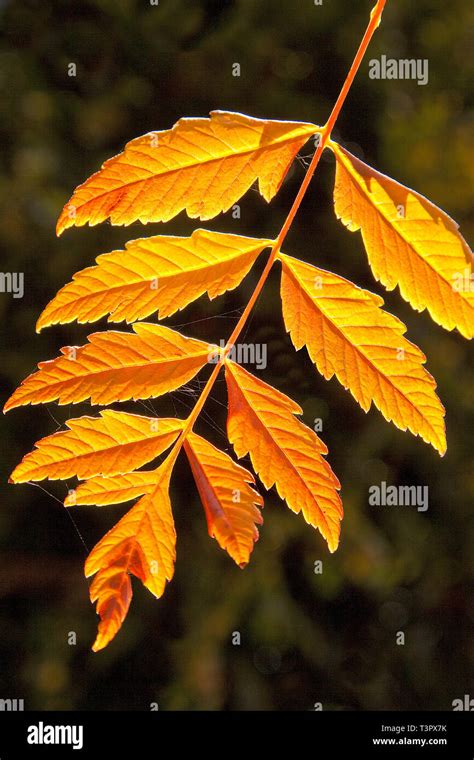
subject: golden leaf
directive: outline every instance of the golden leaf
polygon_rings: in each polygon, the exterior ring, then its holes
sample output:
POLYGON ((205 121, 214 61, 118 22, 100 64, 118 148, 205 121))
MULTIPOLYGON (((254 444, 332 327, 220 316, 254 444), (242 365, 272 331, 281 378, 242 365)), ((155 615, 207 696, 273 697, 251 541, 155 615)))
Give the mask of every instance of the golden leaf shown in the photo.
POLYGON ((192 379, 209 360, 210 346, 204 342, 183 336, 170 328, 146 323, 133 324, 134 333, 112 331, 90 335, 88 344, 82 347, 66 347, 62 349, 63 356, 38 364, 39 371, 26 378, 5 404, 4 411, 21 405, 45 403, 57 399, 59 404, 76 403, 90 398, 92 404, 105 404, 132 399, 144 399, 158 396, 175 389, 192 379))
POLYGON ((267 490, 275 484, 279 494, 296 514, 302 511, 305 521, 318 528, 325 539, 331 552, 337 548, 343 511, 338 491, 340 484, 323 455, 327 453, 327 447, 316 434, 293 416, 302 413, 301 408, 288 397, 257 378, 233 362, 226 360, 226 376, 229 398, 229 409, 227 427, 228 436, 239 458, 249 453, 254 468, 267 490))
POLYGON ((282 264, 281 292, 285 325, 297 350, 305 344, 312 360, 326 380, 336 375, 343 386, 348 389, 364 410, 369 411, 372 400, 388 421, 392 421, 402 430, 408 429, 436 448, 442 456, 446 450, 444 408, 435 392, 436 384, 433 378, 422 366, 426 358, 419 348, 403 337, 406 327, 401 321, 381 309, 384 302, 380 297, 360 288, 343 278, 280 253, 282 264))
POLYGON ((336 215, 352 231, 361 230, 370 265, 375 276, 390 291, 398 285, 402 296, 418 311, 427 309, 436 322, 451 331, 455 326, 467 339, 474 335, 474 293, 472 271, 473 256, 466 242, 458 231, 458 226, 447 214, 421 195, 378 172, 332 141, 331 146, 336 156, 336 175, 334 198, 336 215))
POLYGON ((260 537, 255 524, 262 524, 263 520, 258 507, 263 505, 263 498, 249 485, 256 483, 253 475, 247 470, 233 461, 225 452, 221 451, 200 436, 192 433, 187 436, 184 445, 204 508, 208 525, 209 535, 215 538, 220 546, 226 551, 242 569, 248 563, 255 541, 260 537))
POLYGON ((258 178, 260 192, 267 202, 276 194, 295 155, 309 137, 319 131, 319 127, 309 123, 263 120, 232 112, 212 111, 209 118, 181 118, 171 130, 148 133, 127 143, 124 152, 106 161, 100 170, 78 187, 60 215, 57 226, 58 236, 70 226, 95 225, 109 218, 113 225, 127 225, 138 220, 144 223, 169 220, 185 209, 191 218, 209 219, 230 208, 258 178))
POLYGON ((91 602, 97 602, 97 611, 101 618, 98 635, 93 646, 95 652, 109 644, 120 628, 129 608, 132 592, 129 573, 135 575, 157 598, 162 595, 167 581, 171 580, 174 571, 176 534, 168 493, 171 470, 170 460, 166 460, 159 469, 158 481, 153 491, 143 496, 99 542, 87 557, 85 568, 86 577, 96 575, 90 589, 91 602))
POLYGON ((103 410, 98 418, 84 417, 69 420, 66 424, 69 430, 53 434, 38 441, 34 450, 26 455, 11 475, 11 482, 17 483, 47 479, 65 479, 75 475, 81 479, 103 474, 114 475, 128 472, 149 462, 168 448, 176 439, 182 427, 182 421, 178 419, 152 418, 110 410, 103 410))
POLYGON ((135 471, 112 476, 103 476, 92 477, 77 486, 77 488, 70 491, 64 502, 65 507, 88 505, 101 506, 123 503, 153 491, 158 479, 158 470, 149 471, 135 471))
POLYGON ((189 237, 157 236, 127 242, 125 251, 118 250, 97 257, 97 266, 87 268, 74 275, 73 281, 64 286, 44 310, 37 323, 37 332, 49 325, 77 321, 81 323, 96 321, 108 313, 111 322, 125 321, 130 322, 145 318, 158 310, 160 320, 183 308, 207 291, 210 300, 239 285, 263 249, 271 244, 270 240, 246 237, 198 229, 189 237))

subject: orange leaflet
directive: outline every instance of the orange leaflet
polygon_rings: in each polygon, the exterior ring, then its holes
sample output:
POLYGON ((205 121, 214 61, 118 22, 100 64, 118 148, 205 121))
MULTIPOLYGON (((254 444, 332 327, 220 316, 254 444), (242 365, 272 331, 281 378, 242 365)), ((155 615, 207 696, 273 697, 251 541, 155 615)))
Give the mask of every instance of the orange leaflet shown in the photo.
POLYGON ((92 648, 96 652, 108 645, 118 632, 128 612, 133 595, 130 577, 131 573, 142 580, 143 570, 143 561, 138 547, 131 541, 124 541, 108 564, 98 572, 90 586, 89 593, 92 604, 97 602, 97 612, 101 619, 98 628, 98 633, 92 648))
POLYGON ((248 484, 255 484, 255 479, 250 472, 233 461, 226 453, 221 451, 200 436, 190 433, 185 441, 184 445, 205 511, 210 536, 216 538, 219 545, 227 552, 242 569, 248 563, 255 542, 259 536, 256 524, 262 525, 263 519, 258 507, 263 507, 263 498, 248 484))
POLYGON ((458 231, 458 226, 447 214, 421 195, 373 169, 332 141, 331 146, 337 159, 334 198, 336 215, 352 232, 360 229, 373 273, 390 291, 399 285, 401 294, 417 311, 427 308, 433 319, 449 331, 456 327, 466 338, 472 338, 474 331, 474 293, 472 272, 473 256, 466 242, 458 231))
POLYGON ((209 219, 226 210, 242 196, 258 178, 260 192, 267 202, 276 194, 295 155, 309 137, 319 131, 319 127, 309 123, 263 120, 232 112, 212 111, 209 118, 182 118, 170 130, 148 133, 128 143, 123 153, 106 161, 100 170, 78 187, 60 215, 57 226, 58 236, 70 226, 95 225, 109 218, 114 225, 127 225, 138 220, 144 223, 169 220, 185 209, 191 218, 209 219))
POLYGON ((326 379, 336 376, 345 388, 349 390, 365 411, 369 411, 372 400, 388 421, 392 421, 403 430, 408 429, 436 448, 442 456, 446 450, 444 408, 435 392, 436 384, 433 378, 422 366, 426 359, 420 349, 403 337, 406 327, 401 321, 381 309, 384 302, 380 297, 358 287, 341 277, 280 253, 282 264, 281 293, 285 325, 297 350, 305 344, 312 360, 326 379))
POLYGON ((104 404, 131 399, 142 399, 156 397, 179 387, 193 378, 209 359, 209 346, 204 342, 183 336, 175 331, 165 327, 146 323, 133 325, 134 333, 113 331, 89 335, 89 344, 82 347, 67 347, 62 349, 63 356, 38 364, 39 371, 27 377, 6 403, 3 411, 22 405, 44 403, 57 399, 59 404, 76 403, 89 398, 93 404, 104 404))
POLYGON ((327 453, 327 448, 315 433, 293 416, 302 413, 301 408, 289 398, 227 359, 225 366, 229 400, 229 409, 227 427, 228 436, 239 458, 249 453, 254 468, 267 490, 275 484, 279 494, 296 514, 302 511, 306 522, 319 529, 332 552, 337 548, 343 511, 338 491, 341 485, 323 455, 327 453))
POLYGON ((97 602, 97 611, 101 618, 98 635, 93 646, 94 651, 100 650, 112 640, 120 628, 128 611, 132 595, 130 574, 135 575, 157 598, 162 595, 167 581, 171 580, 174 571, 176 535, 169 497, 169 480, 174 459, 168 458, 159 468, 157 482, 153 490, 141 498, 102 539, 89 554, 85 566, 86 577, 95 576, 90 588, 91 602, 97 602))
POLYGON ((15 483, 47 479, 63 479, 75 476, 82 479, 98 475, 114 475, 130 471, 143 465, 152 460, 164 451, 175 441, 182 427, 182 421, 178 419, 152 418, 110 410, 101 411, 99 418, 87 417, 72 419, 67 422, 68 431, 55 433, 38 441, 34 450, 26 455, 11 475, 11 482, 15 483))
POLYGON ((114 476, 103 476, 92 477, 80 484, 75 490, 70 490, 64 502, 66 507, 85 505, 103 506, 122 503, 129 501, 152 491, 158 480, 158 469, 149 471, 138 471, 125 473, 114 476))
POLYGON ((95 321, 107 314, 112 322, 126 321, 130 322, 147 317, 158 310, 160 319, 169 316, 183 308, 207 291, 210 300, 239 285, 263 249, 271 244, 270 240, 214 232, 198 229, 189 237, 157 236, 135 240, 126 244, 126 250, 101 255, 97 259, 97 266, 87 268, 74 275, 73 281, 63 287, 42 313, 37 324, 37 332, 49 325, 77 320, 82 323, 95 321))

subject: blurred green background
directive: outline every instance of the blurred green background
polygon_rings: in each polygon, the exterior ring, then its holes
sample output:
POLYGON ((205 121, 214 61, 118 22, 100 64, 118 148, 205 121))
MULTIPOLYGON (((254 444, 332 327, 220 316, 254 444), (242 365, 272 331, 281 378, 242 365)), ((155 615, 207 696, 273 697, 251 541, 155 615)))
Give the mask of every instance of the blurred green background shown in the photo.
MULTIPOLYGON (((333 162, 325 156, 284 246, 288 253, 333 270, 378 293, 408 327, 408 337, 424 349, 447 411, 448 452, 443 460, 422 441, 387 424, 375 409, 365 415, 336 381, 327 382, 316 374, 304 351, 295 353, 284 331, 279 304, 278 271, 272 273, 244 339, 268 344, 268 367, 262 376, 303 405, 306 424, 321 416, 331 464, 342 482, 345 511, 340 549, 331 556, 320 536, 269 492, 266 496, 265 521, 249 567, 241 572, 207 535, 204 516, 185 461, 180 459, 172 490, 178 537, 176 575, 162 599, 156 600, 137 583, 129 617, 115 641, 100 655, 90 651, 97 620, 82 571, 85 554, 122 514, 123 508, 65 510, 60 503, 73 482, 9 487, 8 474, 39 437, 55 432, 66 418, 90 412, 88 404, 23 408, 4 417, 1 436, 0 697, 24 698, 26 709, 148 709, 153 701, 162 709, 310 709, 320 701, 325 709, 451 709, 452 700, 472 692, 474 603, 472 598, 474 472, 471 452, 474 398, 472 362, 467 342, 411 310, 397 292, 385 293, 370 273, 359 233, 351 234, 336 221, 332 208, 333 162), (429 486, 430 510, 368 506, 368 488, 381 482, 429 486), (405 632, 405 646, 396 646, 396 632, 405 632), (77 645, 68 645, 68 632, 77 632, 77 645), (315 561, 323 560, 323 574, 314 574, 315 561), (231 644, 236 631, 241 632, 241 646, 231 644)), ((61 345, 80 345, 96 327, 70 325, 35 334, 34 324, 42 308, 78 269, 90 265, 98 254, 123 246, 127 240, 152 233, 188 234, 198 225, 182 215, 167 225, 80 228, 55 238, 54 222, 73 189, 130 139, 150 130, 169 128, 180 116, 204 116, 214 108, 242 111, 256 117, 325 122, 362 35, 372 3, 326 0, 319 7, 311 0, 236 0, 230 3, 177 0, 96 0, 79 2, 3 0, 1 7, 0 102, 2 272, 25 272, 25 298, 0 293, 2 344, 2 393, 5 399, 40 360, 55 357, 61 345), (232 77, 232 63, 241 65, 241 77, 232 77), (76 63, 77 77, 68 77, 68 64, 76 63)), ((388 0, 388 7, 339 120, 335 137, 375 167, 423 193, 455 217, 468 241, 474 234, 473 57, 474 8, 470 0, 388 0), (381 55, 429 59, 429 84, 368 79, 368 60, 381 55)), ((240 220, 229 213, 204 225, 211 229, 261 236, 276 236, 314 149, 307 143, 270 207, 252 190, 241 202, 240 220)), ((206 297, 166 322, 212 343, 228 335, 255 284, 261 263, 237 290, 210 304, 206 297)), ((224 386, 218 382, 197 429, 226 450, 224 386)), ((122 408, 184 416, 196 399, 201 378, 165 400, 122 408)))

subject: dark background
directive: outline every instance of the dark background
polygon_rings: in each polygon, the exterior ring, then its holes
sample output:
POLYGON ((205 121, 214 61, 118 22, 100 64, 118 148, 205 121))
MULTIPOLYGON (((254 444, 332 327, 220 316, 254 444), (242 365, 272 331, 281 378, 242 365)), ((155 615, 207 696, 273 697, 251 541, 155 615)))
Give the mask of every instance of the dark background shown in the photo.
MULTIPOLYGON (((359 233, 351 234, 336 221, 332 208, 333 162, 323 159, 286 242, 286 252, 335 271, 384 296, 388 308, 408 324, 408 337, 424 349, 447 411, 448 454, 442 459, 420 440, 387 424, 376 409, 365 415, 335 379, 328 383, 315 372, 305 352, 295 353, 283 329, 275 269, 259 301, 245 340, 268 343, 268 368, 261 376, 302 403, 306 424, 321 416, 332 465, 342 482, 345 511, 340 549, 331 556, 319 534, 287 509, 272 492, 266 496, 265 521, 249 567, 241 572, 207 535, 204 515, 184 459, 179 461, 172 494, 178 537, 176 575, 158 602, 137 581, 131 611, 117 639, 101 654, 90 653, 97 620, 83 575, 84 555, 124 512, 122 507, 64 510, 60 503, 73 483, 7 486, 7 475, 38 438, 54 432, 66 418, 90 412, 88 404, 23 408, 2 419, 0 536, 1 652, 0 698, 24 698, 26 709, 148 709, 152 701, 162 709, 310 709, 319 701, 328 709, 451 709, 452 700, 474 692, 472 677, 474 608, 472 595, 474 470, 472 466, 473 376, 468 343, 412 311, 396 292, 386 294, 370 273, 359 233), (369 507, 368 487, 381 482, 429 486, 430 506, 426 514, 409 507, 369 507), (405 632, 405 646, 396 646, 396 631, 405 632), (232 646, 233 631, 241 632, 241 646, 232 646), (324 573, 314 574, 314 561, 322 559, 324 573), (77 632, 77 646, 67 644, 70 631, 77 632)), ((1 2, 0 102, 2 271, 25 272, 24 300, 0 293, 3 401, 40 360, 55 357, 61 345, 80 345, 98 327, 69 325, 34 334, 36 317, 61 286, 100 253, 122 247, 127 240, 152 233, 189 234, 198 224, 182 215, 167 225, 79 228, 55 238, 55 221, 74 188, 130 139, 150 130, 168 128, 181 116, 203 116, 216 107, 257 116, 324 123, 362 35, 372 3, 326 0, 318 7, 310 0, 238 0, 228 3, 161 0, 156 8, 145 0, 41 1, 1 2), (241 78, 231 76, 234 61, 241 63, 241 78), (67 76, 71 61, 77 64, 77 77, 67 76)), ((338 122, 335 137, 377 168, 423 193, 455 217, 468 241, 473 239, 474 164, 472 146, 474 8, 469 0, 391 0, 338 122), (368 79, 368 60, 385 53, 388 57, 429 58, 429 84, 368 79)), ((314 148, 308 143, 270 207, 252 190, 241 202, 241 220, 228 214, 204 224, 211 229, 261 236, 276 236, 314 148)), ((260 264, 239 289, 210 304, 206 297, 166 322, 211 343, 227 336, 253 289, 260 264)), ((226 450, 223 382, 217 384, 197 428, 226 450)), ((185 415, 196 398, 200 381, 151 405, 159 413, 185 415)), ((125 409, 148 413, 148 403, 125 409)))

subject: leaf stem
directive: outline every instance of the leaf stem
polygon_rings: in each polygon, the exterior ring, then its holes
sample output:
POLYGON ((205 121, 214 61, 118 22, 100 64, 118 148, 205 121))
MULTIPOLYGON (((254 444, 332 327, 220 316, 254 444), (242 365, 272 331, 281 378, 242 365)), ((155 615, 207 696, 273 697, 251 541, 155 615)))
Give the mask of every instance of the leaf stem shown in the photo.
POLYGON ((370 15, 370 20, 341 90, 323 131, 328 133, 329 139, 335 124, 361 63, 373 35, 380 23, 382 14, 387 0, 378 0, 370 15))
POLYGON ((245 325, 267 279, 268 275, 286 237, 320 160, 323 151, 331 137, 331 133, 357 73, 371 39, 380 22, 386 0, 377 0, 376 4, 372 10, 369 22, 363 37, 334 106, 326 123, 321 129, 319 142, 301 185, 279 233, 273 244, 268 260, 253 292, 244 310, 221 353, 220 357, 206 383, 197 402, 186 421, 182 431, 168 458, 176 458, 186 437, 191 430, 206 401, 219 373, 221 367, 245 325))

